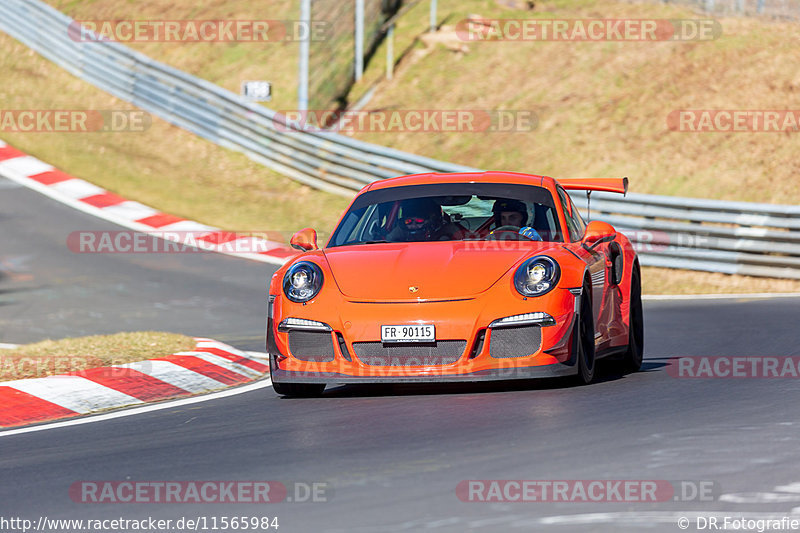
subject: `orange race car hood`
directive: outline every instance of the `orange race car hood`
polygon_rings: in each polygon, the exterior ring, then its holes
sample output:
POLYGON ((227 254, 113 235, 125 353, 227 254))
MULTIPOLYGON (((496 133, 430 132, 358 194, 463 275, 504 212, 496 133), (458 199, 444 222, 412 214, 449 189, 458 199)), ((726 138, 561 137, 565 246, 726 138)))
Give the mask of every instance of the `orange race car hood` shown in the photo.
POLYGON ((383 301, 392 300, 445 299, 472 297, 488 289, 519 262, 532 255, 546 252, 555 247, 557 243, 549 243, 518 241, 449 241, 443 242, 376 244, 367 244, 326 248, 324 253, 338 287, 344 296, 355 299, 383 301))

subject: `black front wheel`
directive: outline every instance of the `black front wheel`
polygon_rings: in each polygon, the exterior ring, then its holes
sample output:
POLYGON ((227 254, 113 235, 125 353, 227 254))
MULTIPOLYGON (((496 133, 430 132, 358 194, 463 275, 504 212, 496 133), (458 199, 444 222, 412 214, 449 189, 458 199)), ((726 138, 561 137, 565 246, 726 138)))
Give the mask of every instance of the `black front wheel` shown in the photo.
POLYGON ((576 363, 578 370, 576 380, 578 384, 589 384, 594 381, 595 373, 595 361, 594 320, 592 314, 592 306, 590 296, 591 292, 588 286, 584 286, 581 296, 579 320, 576 329, 575 347, 577 354, 577 359, 576 363))

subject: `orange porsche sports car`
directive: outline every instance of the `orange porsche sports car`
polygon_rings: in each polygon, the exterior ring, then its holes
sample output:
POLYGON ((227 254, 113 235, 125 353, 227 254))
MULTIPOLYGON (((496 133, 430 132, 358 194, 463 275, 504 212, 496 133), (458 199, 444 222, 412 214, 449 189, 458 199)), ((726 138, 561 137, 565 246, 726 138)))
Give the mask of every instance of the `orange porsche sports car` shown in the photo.
POLYGON ((582 384, 594 380, 596 359, 612 355, 626 370, 637 371, 642 364, 643 332, 640 273, 637 255, 628 239, 608 224, 597 220, 586 224, 565 190, 627 192, 627 179, 563 179, 503 172, 410 175, 382 180, 364 187, 354 199, 324 248, 318 248, 315 231, 307 228, 292 236, 291 245, 303 251, 278 270, 270 283, 267 340, 273 386, 277 393, 296 397, 321 394, 327 384, 353 383, 471 381, 573 376, 582 384))

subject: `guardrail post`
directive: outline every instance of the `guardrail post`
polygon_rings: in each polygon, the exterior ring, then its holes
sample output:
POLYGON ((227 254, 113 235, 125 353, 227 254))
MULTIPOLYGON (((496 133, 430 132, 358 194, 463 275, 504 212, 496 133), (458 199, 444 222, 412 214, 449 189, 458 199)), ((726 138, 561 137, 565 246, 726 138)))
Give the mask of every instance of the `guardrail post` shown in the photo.
POLYGON ((431 0, 430 8, 429 23, 429 32, 435 32, 438 26, 437 19, 437 0, 431 0))
POLYGON ((363 77, 364 61, 364 0, 355 0, 355 80, 358 81, 363 77))
POLYGON ((388 27, 386 38, 387 49, 386 60, 386 80, 393 80, 394 58, 394 23, 388 27))
POLYGON ((299 53, 298 98, 298 110, 307 112, 308 106, 309 63, 310 44, 311 36, 311 0, 301 0, 301 24, 306 25, 306 34, 304 39, 301 39, 299 53))

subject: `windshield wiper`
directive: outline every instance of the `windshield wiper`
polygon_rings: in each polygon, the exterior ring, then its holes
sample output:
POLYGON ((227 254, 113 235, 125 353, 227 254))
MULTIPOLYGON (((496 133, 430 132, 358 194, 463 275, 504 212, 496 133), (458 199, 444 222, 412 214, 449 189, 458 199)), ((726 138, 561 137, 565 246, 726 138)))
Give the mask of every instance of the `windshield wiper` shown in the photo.
POLYGON ((369 244, 371 244, 390 243, 390 241, 386 240, 364 240, 362 241, 358 241, 347 243, 348 245, 369 244))

